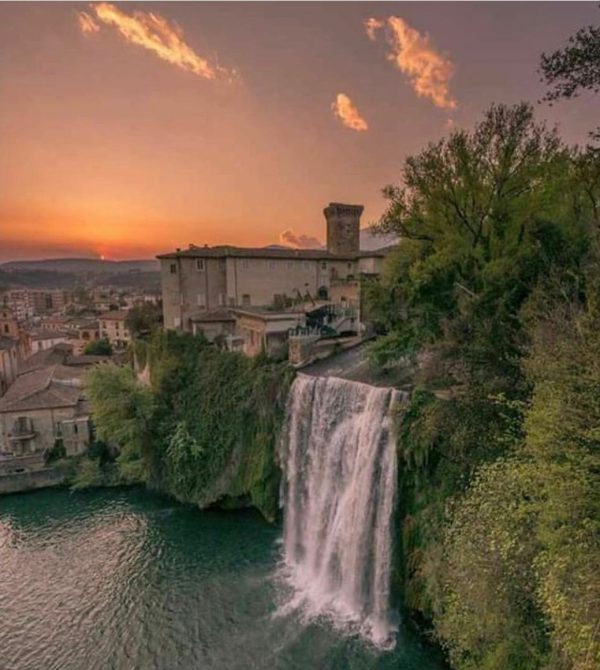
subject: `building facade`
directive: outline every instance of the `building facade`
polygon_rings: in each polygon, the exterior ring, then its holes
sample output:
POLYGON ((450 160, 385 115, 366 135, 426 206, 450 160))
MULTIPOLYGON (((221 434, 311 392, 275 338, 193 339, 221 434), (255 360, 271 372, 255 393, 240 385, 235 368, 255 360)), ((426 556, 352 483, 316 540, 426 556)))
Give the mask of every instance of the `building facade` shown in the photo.
POLYGON ((18 374, 19 360, 19 340, 0 335, 0 397, 2 397, 16 378, 18 374))
POLYGON ((100 337, 104 339, 108 339, 110 343, 118 348, 126 346, 131 340, 131 336, 129 330, 126 325, 126 321, 128 313, 128 310, 115 310, 101 314, 99 318, 100 332, 100 337))
POLYGON ((381 252, 361 252, 359 248, 360 218, 363 206, 332 203, 324 210, 327 228, 327 249, 296 249, 276 247, 250 248, 228 246, 202 247, 191 245, 188 249, 160 255, 163 314, 165 328, 191 332, 200 314, 206 310, 275 306, 286 299, 302 301, 328 297, 333 283, 353 282, 365 271, 370 273, 383 259, 385 254, 381 252))
POLYGON ((43 468, 49 451, 59 443, 63 445, 67 456, 83 453, 92 439, 92 432, 89 411, 84 394, 82 380, 86 370, 58 364, 34 369, 19 376, 0 401, 0 475, 43 468))

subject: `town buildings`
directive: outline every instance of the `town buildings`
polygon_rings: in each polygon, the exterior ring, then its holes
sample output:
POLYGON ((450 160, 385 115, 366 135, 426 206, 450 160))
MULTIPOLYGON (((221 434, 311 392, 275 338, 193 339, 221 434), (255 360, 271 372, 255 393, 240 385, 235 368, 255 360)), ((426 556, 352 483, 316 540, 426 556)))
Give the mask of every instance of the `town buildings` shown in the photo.
POLYGON ((67 457, 81 454, 93 440, 89 411, 82 383, 87 366, 68 364, 69 348, 59 347, 54 350, 44 351, 31 357, 26 370, 19 375, 0 400, 0 475, 43 469, 50 450, 61 444, 67 457))
POLYGON ((125 347, 131 340, 131 335, 127 327, 126 322, 128 310, 115 310, 103 313, 99 316, 100 332, 101 338, 108 339, 111 344, 118 348, 125 347))
POLYGON ((276 247, 248 248, 230 246, 200 247, 192 245, 187 249, 160 255, 164 328, 192 332, 201 326, 203 312, 226 308, 248 309, 269 307, 274 308, 291 300, 300 303, 317 299, 329 300, 332 294, 338 302, 359 310, 360 302, 358 279, 364 274, 378 274, 385 255, 384 251, 361 252, 359 246, 361 206, 332 203, 324 210, 327 229, 327 249, 296 249, 276 247))
POLYGON ((33 309, 33 314, 40 314, 58 312, 65 309, 66 306, 74 302, 73 292, 61 289, 55 289, 51 290, 27 290, 29 304, 33 309))
POLYGON ((32 328, 27 330, 31 353, 34 353, 51 348, 57 344, 68 342, 70 335, 67 330, 59 330, 39 328, 32 328))
POLYGON ((33 307, 29 295, 29 291, 25 289, 11 289, 4 292, 0 296, 0 306, 9 308, 12 312, 18 323, 24 323, 33 316, 33 307))
POLYGON ((16 378, 18 373, 19 358, 18 345, 18 340, 11 337, 5 337, 0 334, 0 397, 2 397, 16 378))

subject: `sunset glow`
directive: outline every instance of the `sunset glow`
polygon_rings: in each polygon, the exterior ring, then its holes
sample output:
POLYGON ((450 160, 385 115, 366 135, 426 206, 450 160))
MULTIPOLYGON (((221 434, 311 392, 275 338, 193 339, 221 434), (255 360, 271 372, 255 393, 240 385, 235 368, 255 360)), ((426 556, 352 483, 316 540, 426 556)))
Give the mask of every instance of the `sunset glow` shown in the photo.
MULTIPOLYGON (((532 4, 498 4, 379 3, 253 5, 245 3, 34 3, 0 5, 0 146, 0 260, 78 255, 113 258, 146 257, 191 243, 258 245, 324 240, 323 205, 332 201, 364 203, 363 226, 377 219, 384 209, 381 188, 398 180, 403 159, 456 128, 470 126, 493 100, 537 102, 542 90, 536 71, 541 53, 560 43, 597 13, 594 3, 547 3, 543 31, 535 30, 540 15, 532 4), (510 45, 498 38, 510 34, 510 45)), ((537 105, 538 116, 560 124, 562 137, 571 142, 585 141, 585 130, 597 124, 598 109, 584 98, 569 105, 537 105)))

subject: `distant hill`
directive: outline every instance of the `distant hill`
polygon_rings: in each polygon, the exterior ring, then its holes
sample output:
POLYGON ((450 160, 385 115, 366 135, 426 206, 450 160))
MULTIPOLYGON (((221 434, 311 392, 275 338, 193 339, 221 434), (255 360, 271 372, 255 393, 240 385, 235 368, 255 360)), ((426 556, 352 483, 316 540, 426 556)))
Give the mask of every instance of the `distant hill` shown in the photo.
POLYGON ((71 289, 83 284, 89 287, 107 285, 123 288, 142 289, 155 291, 159 289, 160 281, 159 265, 157 260, 141 260, 111 261, 89 258, 66 258, 26 261, 12 261, 0 265, 0 289, 9 287, 39 289, 51 289, 58 288, 71 289))
POLYGON ((64 258, 60 259, 51 259, 24 261, 10 261, 0 265, 0 271, 11 273, 17 271, 47 271, 63 273, 88 274, 119 274, 125 272, 133 272, 137 271, 146 272, 159 271, 159 265, 157 260, 136 260, 114 261, 91 258, 64 258))
POLYGON ((81 276, 68 272, 59 272, 44 270, 18 270, 4 271, 0 265, 0 290, 11 288, 50 289, 72 289, 81 284, 82 280, 81 276))

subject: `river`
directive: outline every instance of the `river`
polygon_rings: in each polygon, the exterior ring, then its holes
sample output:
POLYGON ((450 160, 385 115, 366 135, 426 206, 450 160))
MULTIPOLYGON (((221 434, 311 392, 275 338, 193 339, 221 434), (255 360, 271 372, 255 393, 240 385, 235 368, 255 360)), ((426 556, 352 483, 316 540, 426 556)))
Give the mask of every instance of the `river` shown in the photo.
POLYGON ((282 614, 280 604, 287 599, 285 583, 277 578, 281 549, 281 528, 269 526, 253 511, 236 512, 200 511, 139 489, 118 489, 72 493, 58 489, 0 497, 0 670, 364 670, 440 670, 444 667, 433 650, 401 625, 394 650, 380 650, 356 636, 345 634, 323 620, 302 621, 297 613, 282 614))

